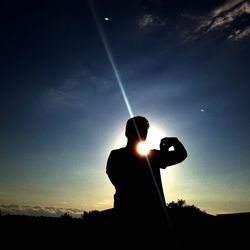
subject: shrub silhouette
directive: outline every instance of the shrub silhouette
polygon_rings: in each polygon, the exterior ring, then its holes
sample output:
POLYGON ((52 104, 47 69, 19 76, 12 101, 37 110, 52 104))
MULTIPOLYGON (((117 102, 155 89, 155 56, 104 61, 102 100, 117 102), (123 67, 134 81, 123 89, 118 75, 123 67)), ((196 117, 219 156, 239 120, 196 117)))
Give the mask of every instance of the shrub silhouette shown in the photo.
POLYGON ((92 210, 90 211, 84 211, 81 216, 82 219, 85 219, 92 218, 99 215, 100 212, 97 210, 92 210))
POLYGON ((64 214, 59 217, 64 220, 69 220, 73 219, 72 215, 67 212, 64 213, 64 214))

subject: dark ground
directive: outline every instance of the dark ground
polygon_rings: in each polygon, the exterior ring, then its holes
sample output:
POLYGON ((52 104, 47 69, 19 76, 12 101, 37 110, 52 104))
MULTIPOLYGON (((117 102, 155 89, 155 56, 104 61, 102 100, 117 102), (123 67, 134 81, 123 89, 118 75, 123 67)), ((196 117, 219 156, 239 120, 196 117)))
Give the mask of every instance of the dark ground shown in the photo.
POLYGON ((87 249, 92 248, 106 247, 114 249, 122 249, 134 247, 141 249, 146 247, 156 249, 164 247, 164 249, 225 249, 229 248, 244 249, 248 246, 250 242, 249 237, 250 213, 213 216, 205 213, 195 213, 188 211, 170 211, 168 212, 172 226, 169 230, 162 229, 158 231, 155 224, 154 226, 148 225, 144 226, 139 229, 132 224, 127 223, 126 228, 121 226, 114 215, 112 208, 101 212, 95 211, 87 213, 81 218, 77 219, 69 216, 63 216, 59 218, 47 217, 38 217, 11 215, 0 216, 1 236, 1 246, 5 245, 7 250, 13 247, 20 247, 38 249, 57 247, 66 247, 71 249, 78 248, 87 249))

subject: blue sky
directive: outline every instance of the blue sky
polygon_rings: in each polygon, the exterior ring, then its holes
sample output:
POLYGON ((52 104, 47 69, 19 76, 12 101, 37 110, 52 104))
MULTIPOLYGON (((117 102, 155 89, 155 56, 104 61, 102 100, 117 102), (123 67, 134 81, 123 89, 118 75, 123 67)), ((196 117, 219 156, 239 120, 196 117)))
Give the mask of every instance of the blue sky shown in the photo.
POLYGON ((0 130, 0 210, 31 213, 58 214, 66 209, 74 214, 84 210, 105 209, 113 206, 114 189, 105 172, 107 158, 111 150, 125 145, 124 129, 129 114, 96 23, 100 25, 118 71, 133 113, 147 117, 152 127, 156 127, 162 136, 177 136, 188 150, 188 158, 182 163, 162 171, 163 184, 167 202, 181 198, 212 214, 250 211, 249 131, 250 122, 249 103, 250 1, 231 0, 225 1, 153 1, 92 1, 96 21, 87 1, 30 1, 7 3, 2 7, 1 22, 1 40, 0 113, 1 117, 0 130))

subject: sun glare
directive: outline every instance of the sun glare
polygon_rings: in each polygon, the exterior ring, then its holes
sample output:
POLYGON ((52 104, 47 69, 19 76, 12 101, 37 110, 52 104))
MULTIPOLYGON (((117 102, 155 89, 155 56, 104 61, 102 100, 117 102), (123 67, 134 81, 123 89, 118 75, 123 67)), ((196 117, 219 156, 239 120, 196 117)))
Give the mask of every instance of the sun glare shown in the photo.
POLYGON ((137 150, 140 155, 146 155, 144 156, 148 155, 148 154, 150 150, 150 149, 147 143, 143 141, 139 143, 138 142, 137 150))

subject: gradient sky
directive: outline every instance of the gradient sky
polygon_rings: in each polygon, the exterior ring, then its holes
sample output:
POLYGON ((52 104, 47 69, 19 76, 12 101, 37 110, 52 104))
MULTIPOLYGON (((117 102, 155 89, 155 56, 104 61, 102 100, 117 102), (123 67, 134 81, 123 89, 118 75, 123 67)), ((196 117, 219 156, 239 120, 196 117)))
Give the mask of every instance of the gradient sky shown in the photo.
POLYGON ((105 172, 107 157, 112 149, 125 146, 126 140, 124 135, 125 125, 130 116, 102 39, 105 38, 134 115, 146 116, 153 128, 158 128, 158 137, 175 136, 182 141, 188 152, 188 158, 182 163, 161 171, 166 201, 182 199, 212 214, 250 211, 250 171, 249 167, 250 143, 250 87, 249 82, 250 66, 250 2, 237 0, 224 1, 220 0, 193 1, 189 0, 168 1, 164 0, 128 1, 92 1, 92 12, 88 1, 7 1, 1 4, 0 27, 1 34, 0 112, 0 211, 25 212, 29 214, 57 214, 65 210, 76 214, 84 211, 112 208, 114 189, 105 172))

